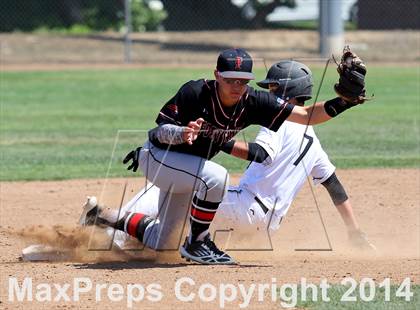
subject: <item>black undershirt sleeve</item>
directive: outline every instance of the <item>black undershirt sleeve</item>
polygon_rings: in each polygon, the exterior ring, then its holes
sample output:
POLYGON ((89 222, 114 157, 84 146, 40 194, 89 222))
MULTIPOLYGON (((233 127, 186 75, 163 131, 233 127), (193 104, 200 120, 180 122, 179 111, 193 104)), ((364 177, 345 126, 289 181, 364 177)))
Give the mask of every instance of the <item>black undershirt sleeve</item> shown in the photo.
MULTIPOLYGON (((248 151, 247 160, 249 161, 253 161, 258 163, 262 163, 268 156, 268 154, 264 148, 258 144, 253 142, 249 143, 248 144, 248 151)), ((236 140, 231 140, 222 145, 221 150, 227 154, 231 154, 234 147, 235 141, 236 140)))
POLYGON ((344 188, 338 179, 335 173, 333 173, 329 178, 322 183, 321 183, 327 190, 333 202, 336 206, 346 201, 348 198, 344 188))
POLYGON ((268 153, 266 151, 262 146, 257 143, 251 142, 252 143, 248 143, 248 156, 247 160, 252 161, 254 161, 258 163, 262 163, 268 157, 268 153))
POLYGON ((231 154, 235 143, 235 139, 234 141, 233 139, 223 144, 220 149, 224 152, 228 154, 231 154))

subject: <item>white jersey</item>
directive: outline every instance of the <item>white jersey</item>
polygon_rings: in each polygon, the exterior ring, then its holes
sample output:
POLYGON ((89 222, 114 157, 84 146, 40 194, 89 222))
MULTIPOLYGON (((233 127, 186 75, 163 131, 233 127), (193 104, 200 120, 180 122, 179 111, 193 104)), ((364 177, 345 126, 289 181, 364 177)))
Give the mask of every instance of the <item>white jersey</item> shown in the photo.
POLYGON ((334 165, 329 161, 328 156, 322 148, 320 143, 312 127, 286 121, 276 133, 263 127, 257 136, 255 142, 262 146, 267 152, 269 156, 263 164, 253 162, 245 172, 240 181, 240 187, 245 188, 260 199, 269 209, 274 209, 274 213, 275 217, 280 218, 285 215, 297 193, 303 185, 308 176, 312 176, 313 181, 315 185, 323 182, 331 176, 335 170, 334 165))

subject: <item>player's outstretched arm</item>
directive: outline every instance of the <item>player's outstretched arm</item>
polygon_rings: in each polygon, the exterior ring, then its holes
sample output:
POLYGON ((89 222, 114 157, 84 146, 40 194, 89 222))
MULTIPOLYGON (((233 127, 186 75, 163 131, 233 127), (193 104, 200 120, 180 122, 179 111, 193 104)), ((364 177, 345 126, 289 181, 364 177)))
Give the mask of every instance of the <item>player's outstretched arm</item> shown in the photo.
POLYGON ((346 225, 348 233, 349 240, 352 245, 357 248, 364 250, 376 250, 376 248, 369 240, 366 235, 359 227, 356 221, 355 217, 353 213, 353 209, 349 199, 335 206, 337 209, 346 225))
POLYGON ((340 63, 337 63, 337 71, 339 74, 339 81, 334 85, 334 89, 338 96, 339 97, 323 102, 315 103, 314 105, 305 107, 295 106, 287 120, 306 125, 312 125, 322 123, 338 115, 348 109, 363 103, 367 100, 365 86, 365 76, 367 72, 366 67, 362 60, 346 46, 343 51, 340 63))
POLYGON ((350 242, 354 246, 363 249, 376 250, 375 246, 368 240, 366 234, 360 230, 359 226, 354 215, 352 206, 343 186, 340 182, 335 173, 333 173, 327 180, 321 183, 327 190, 331 198, 346 226, 350 242))
POLYGON ((325 102, 320 102, 313 105, 305 107, 299 106, 294 106, 292 111, 287 120, 304 125, 313 125, 325 122, 331 119, 333 116, 329 115, 325 109, 325 102))
POLYGON ((337 98, 332 99, 325 102, 318 102, 310 106, 295 106, 292 111, 287 120, 297 123, 305 125, 314 125, 322 123, 327 121, 343 112, 348 109, 357 105, 350 102, 348 102, 338 96, 337 98))

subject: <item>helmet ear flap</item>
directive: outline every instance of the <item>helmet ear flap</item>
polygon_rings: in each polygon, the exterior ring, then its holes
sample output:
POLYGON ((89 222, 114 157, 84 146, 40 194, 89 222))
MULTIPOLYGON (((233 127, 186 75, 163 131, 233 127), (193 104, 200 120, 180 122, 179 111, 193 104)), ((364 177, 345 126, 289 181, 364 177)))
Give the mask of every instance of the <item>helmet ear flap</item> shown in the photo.
POLYGON ((279 84, 279 88, 276 90, 275 95, 282 98, 284 100, 288 100, 292 98, 303 98, 307 100, 312 98, 312 90, 313 84, 311 75, 308 75, 293 79, 286 80, 279 84))
POLYGON ((305 98, 306 101, 312 97, 312 86, 313 88, 312 74, 311 70, 304 64, 296 61, 289 60, 281 61, 272 65, 267 73, 266 79, 257 83, 257 85, 268 90, 270 83, 275 83, 279 85, 279 87, 275 92, 276 95, 284 100, 288 100, 292 98, 305 98))
POLYGON ((284 84, 279 84, 279 85, 274 94, 278 97, 282 99, 283 100, 287 101, 288 100, 292 98, 287 95, 287 89, 284 84))
POLYGON ((308 100, 306 97, 298 97, 295 99, 299 102, 297 103, 304 105, 305 101, 308 100))

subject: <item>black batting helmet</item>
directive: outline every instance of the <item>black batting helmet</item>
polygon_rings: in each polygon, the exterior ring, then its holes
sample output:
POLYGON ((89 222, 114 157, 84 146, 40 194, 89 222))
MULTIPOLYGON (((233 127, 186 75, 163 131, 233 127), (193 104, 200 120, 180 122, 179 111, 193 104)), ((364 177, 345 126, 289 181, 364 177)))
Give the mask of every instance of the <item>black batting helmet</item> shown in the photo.
POLYGON ((296 98, 303 101, 308 100, 312 98, 312 91, 313 83, 311 70, 305 65, 299 62, 290 60, 284 60, 286 61, 281 61, 272 65, 267 74, 266 79, 256 83, 258 86, 268 89, 270 84, 278 84, 279 88, 276 90, 275 94, 284 100, 288 100, 292 98, 296 98))

